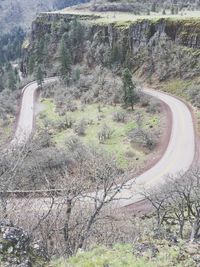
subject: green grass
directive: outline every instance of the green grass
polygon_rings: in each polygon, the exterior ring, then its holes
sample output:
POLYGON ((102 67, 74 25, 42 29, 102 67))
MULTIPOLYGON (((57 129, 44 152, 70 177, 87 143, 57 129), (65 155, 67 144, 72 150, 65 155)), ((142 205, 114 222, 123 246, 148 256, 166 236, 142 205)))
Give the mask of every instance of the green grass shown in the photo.
MULTIPOLYGON (((191 87, 196 86, 194 87, 199 87, 200 82, 199 78, 198 78, 191 80, 187 80, 175 79, 167 82, 161 83, 157 87, 163 91, 170 93, 174 95, 179 96, 189 102, 191 102, 191 100, 188 93, 191 87)), ((197 108, 195 108, 194 111, 197 121, 197 126, 199 134, 200 132, 200 110, 197 108)))
MULTIPOLYGON (((130 167, 137 158, 141 162, 145 160, 146 153, 143 148, 138 149, 137 147, 130 144, 130 141, 127 136, 129 132, 136 127, 135 118, 135 114, 136 111, 140 110, 144 115, 144 128, 149 128, 150 125, 154 127, 159 127, 160 121, 158 115, 152 115, 147 113, 142 109, 137 106, 135 112, 131 110, 127 111, 127 119, 126 123, 121 123, 113 121, 113 114, 118 111, 123 109, 119 106, 102 105, 100 113, 98 110, 98 104, 93 104, 87 105, 83 111, 81 111, 79 102, 77 102, 78 110, 71 112, 67 112, 67 115, 71 117, 75 122, 75 123, 83 119, 87 121, 93 121, 92 124, 87 126, 86 133, 84 136, 79 136, 84 143, 96 146, 99 146, 108 152, 116 156, 118 162, 121 167, 130 167), (99 143, 98 137, 98 133, 104 124, 109 126, 113 131, 111 138, 107 140, 102 144, 99 143), (99 116, 102 116, 101 120, 97 120, 99 116), (132 157, 128 157, 127 154, 132 154, 132 157)), ((43 127, 43 122, 44 118, 51 121, 55 122, 62 119, 64 117, 59 116, 55 109, 55 105, 52 100, 46 99, 41 102, 43 102, 44 109, 39 117, 38 123, 40 127, 43 127)), ((70 136, 74 134, 73 129, 69 129, 59 132, 54 132, 53 137, 58 146, 63 146, 65 142, 70 136)))
POLYGON ((136 15, 130 12, 93 12, 86 8, 86 9, 79 10, 72 8, 67 8, 54 13, 65 14, 79 15, 80 17, 84 15, 88 17, 87 21, 95 24, 99 24, 103 25, 112 23, 121 28, 127 28, 131 25, 130 24, 139 20, 152 20, 156 21, 163 18, 168 19, 175 20, 192 19, 196 20, 199 19, 200 15, 200 11, 185 11, 176 15, 171 15, 171 14, 170 10, 166 10, 166 15, 163 15, 162 12, 155 13, 153 12, 152 11, 150 15, 143 14, 139 15, 136 15), (95 18, 94 20, 94 16, 96 16, 95 18), (91 20, 90 18, 91 15, 91 20))
POLYGON ((151 257, 151 251, 146 251, 143 255, 137 256, 134 255, 134 249, 132 245, 126 244, 117 244, 111 248, 101 247, 97 247, 87 252, 81 252, 67 260, 60 259, 51 263, 50 267, 102 267, 106 266, 113 267, 169 267, 173 266, 180 267, 194 267, 195 263, 189 255, 183 254, 183 252, 179 246, 174 246, 170 247, 164 243, 159 245, 159 249, 158 253, 155 257, 151 257))
POLYGON ((101 267, 105 266, 122 267, 142 267, 147 266, 152 267, 155 265, 151 264, 147 265, 148 261, 145 259, 136 259, 133 254, 131 245, 117 245, 112 249, 108 249, 104 247, 98 247, 88 252, 84 253, 80 253, 76 256, 71 258, 67 261, 62 260, 62 259, 52 264, 52 267, 101 267))
POLYGON ((179 96, 186 98, 187 96, 187 88, 191 86, 192 85, 192 81, 188 80, 174 79, 167 82, 159 84, 159 86, 163 91, 179 96))

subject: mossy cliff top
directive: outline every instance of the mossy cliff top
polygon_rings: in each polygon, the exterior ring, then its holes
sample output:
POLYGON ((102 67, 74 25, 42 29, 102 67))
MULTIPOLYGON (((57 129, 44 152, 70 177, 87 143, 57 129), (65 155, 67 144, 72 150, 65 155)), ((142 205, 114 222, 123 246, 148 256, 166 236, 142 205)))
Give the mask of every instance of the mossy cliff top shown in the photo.
POLYGON ((71 37, 73 33, 73 21, 78 20, 82 26, 82 42, 74 46, 72 51, 75 64, 80 63, 84 60, 90 66, 102 64, 107 67, 117 66, 119 69, 126 65, 137 75, 150 79, 155 78, 156 80, 163 81, 173 78, 186 79, 192 79, 199 75, 200 65, 200 17, 164 17, 140 17, 130 20, 126 19, 117 21, 109 21, 109 18, 106 23, 99 23, 100 14, 93 13, 89 14, 83 13, 78 14, 62 13, 41 13, 32 24, 31 38, 25 48, 25 53, 23 65, 26 74, 31 62, 36 61, 38 57, 37 53, 39 45, 42 39, 45 49, 44 54, 46 54, 45 58, 49 61, 45 63, 46 69, 51 71, 49 75, 54 75, 57 71, 56 67, 59 62, 59 47, 63 34, 67 34, 71 37))
POLYGON ((67 24, 76 19, 78 20, 86 26, 86 28, 90 29, 92 33, 102 30, 105 36, 115 32, 116 37, 123 33, 133 39, 138 39, 139 35, 146 42, 157 32, 158 34, 165 33, 170 39, 178 44, 191 48, 200 48, 200 17, 193 18, 175 17, 168 17, 164 18, 156 17, 143 17, 137 16, 133 19, 128 21, 124 20, 125 21, 121 20, 113 22, 109 22, 109 20, 104 24, 100 19, 101 17, 95 14, 81 14, 59 13, 41 13, 33 23, 32 26, 32 35, 33 39, 37 38, 42 35, 46 33, 51 33, 60 29, 61 25, 67 30, 67 24))

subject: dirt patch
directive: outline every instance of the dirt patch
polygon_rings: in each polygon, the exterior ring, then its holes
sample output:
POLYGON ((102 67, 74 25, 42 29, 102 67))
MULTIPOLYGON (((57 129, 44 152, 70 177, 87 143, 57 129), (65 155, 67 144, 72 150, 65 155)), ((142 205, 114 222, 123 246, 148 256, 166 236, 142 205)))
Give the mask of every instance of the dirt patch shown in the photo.
POLYGON ((125 206, 126 207, 121 208, 121 212, 122 210, 126 215, 126 213, 134 215, 138 217, 141 217, 150 213, 153 211, 153 207, 149 201, 145 200, 143 200, 136 202, 136 203, 125 206))

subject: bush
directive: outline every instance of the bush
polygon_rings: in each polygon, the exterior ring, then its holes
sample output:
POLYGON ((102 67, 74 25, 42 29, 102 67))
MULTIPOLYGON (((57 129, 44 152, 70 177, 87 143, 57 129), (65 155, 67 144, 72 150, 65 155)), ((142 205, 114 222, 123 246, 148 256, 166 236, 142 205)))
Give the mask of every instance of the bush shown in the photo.
POLYGON ((72 159, 76 161, 80 161, 84 160, 89 157, 88 153, 88 147, 86 147, 76 135, 72 135, 71 137, 67 138, 67 140, 65 142, 66 147, 67 151, 67 153, 70 157, 72 159))
POLYGON ((124 124, 126 117, 126 112, 124 111, 118 111, 114 113, 113 116, 113 121, 119 122, 123 122, 124 124))
POLYGON ((154 114, 155 113, 160 113, 161 111, 161 106, 159 102, 160 101, 154 100, 156 99, 152 99, 149 101, 149 105, 147 107, 147 112, 154 114))
POLYGON ((147 107, 149 104, 149 100, 150 102, 149 96, 143 93, 141 93, 140 98, 140 103, 142 107, 147 107))
POLYGON ((72 126, 74 122, 74 120, 69 116, 65 116, 64 121, 64 123, 65 129, 69 129, 73 127, 72 126))
POLYGON ((200 87, 195 87, 197 86, 190 88, 188 90, 188 96, 193 105, 199 108, 200 108, 200 87))
POLYGON ((77 123, 74 127, 74 132, 78 134, 79 136, 84 135, 85 135, 85 132, 87 127, 87 123, 85 119, 82 119, 81 121, 77 123))
POLYGON ((99 142, 103 143, 105 140, 110 139, 114 131, 108 126, 105 124, 104 124, 98 134, 98 136, 99 142))
POLYGON ((157 138, 157 134, 149 131, 145 129, 138 128, 133 130, 129 133, 129 137, 131 140, 131 142, 134 142, 142 145, 150 150, 153 150, 155 147, 157 138))
POLYGON ((75 102, 71 99, 68 99, 65 105, 65 107, 66 111, 70 111, 73 112, 77 110, 77 106, 75 102))
POLYGON ((60 120, 56 122, 55 126, 59 131, 60 132, 67 129, 71 129, 74 122, 74 120, 69 116, 67 116, 63 119, 65 120, 60 120))

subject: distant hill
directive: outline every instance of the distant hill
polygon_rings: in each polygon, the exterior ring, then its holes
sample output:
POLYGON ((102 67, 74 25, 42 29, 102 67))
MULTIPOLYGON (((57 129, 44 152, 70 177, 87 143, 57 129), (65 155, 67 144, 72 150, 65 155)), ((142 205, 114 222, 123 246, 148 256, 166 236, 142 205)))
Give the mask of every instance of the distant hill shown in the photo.
POLYGON ((74 5, 80 3, 84 3, 88 0, 44 0, 46 1, 40 0, 15 0, 17 1, 9 0, 0 0, 0 34, 1 32, 10 31, 12 28, 17 27, 21 27, 24 29, 26 29, 30 27, 31 23, 34 18, 39 12, 52 10, 64 8, 65 7, 74 5))
POLYGON ((191 10, 195 10, 200 8, 200 0, 142 0, 144 1, 138 0, 92 0, 91 3, 91 10, 100 12, 113 11, 133 12, 137 14, 141 12, 150 11, 160 11, 162 10, 174 8, 180 11, 181 10, 187 9, 191 10))
POLYGON ((90 2, 90 10, 103 12, 108 11, 120 11, 133 12, 137 14, 142 12, 151 11, 159 11, 171 8, 172 6, 176 7, 180 10, 184 8, 192 10, 200 8, 200 0, 142 0, 144 1, 138 0, 82 0, 22 0, 0 0, 0 32, 10 31, 13 27, 21 27, 25 29, 29 28, 33 19, 35 18, 37 14, 43 11, 48 11, 65 8, 66 7, 76 5, 82 3, 90 2))

